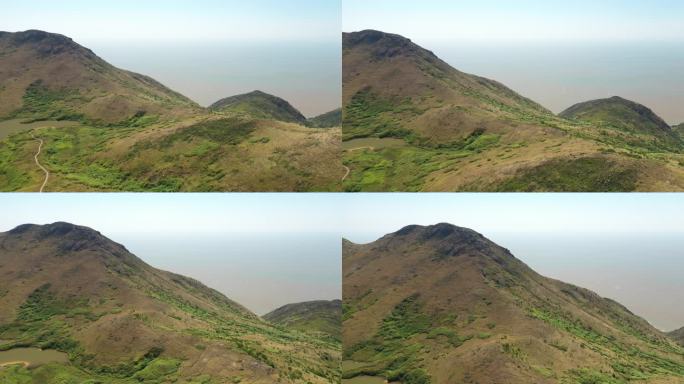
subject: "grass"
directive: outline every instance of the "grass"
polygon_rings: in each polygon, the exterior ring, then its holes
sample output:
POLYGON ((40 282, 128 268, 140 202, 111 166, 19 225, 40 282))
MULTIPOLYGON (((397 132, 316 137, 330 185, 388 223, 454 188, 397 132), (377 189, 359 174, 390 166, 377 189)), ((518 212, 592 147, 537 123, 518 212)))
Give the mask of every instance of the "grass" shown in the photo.
POLYGON ((379 335, 385 339, 405 339, 414 335, 427 332, 431 326, 431 320, 426 314, 422 313, 420 304, 418 301, 418 296, 414 295, 405 299, 395 307, 389 316, 383 320, 379 335))
POLYGON ((52 349, 67 353, 72 364, 71 366, 52 364, 32 370, 15 367, 9 370, 0 370, 0 377, 10 383, 36 382, 47 383, 83 383, 86 379, 96 382, 130 383, 135 382, 152 383, 160 383, 173 373, 168 367, 173 364, 178 369, 179 361, 160 357, 162 348, 153 348, 138 360, 131 360, 111 366, 96 365, 92 363, 94 356, 86 354, 81 344, 71 337, 69 324, 65 320, 80 317, 87 321, 95 321, 101 316, 95 313, 86 300, 73 297, 66 299, 59 298, 52 292, 50 284, 45 284, 32 292, 21 306, 14 322, 0 326, 0 339, 13 341, 2 345, 3 350, 19 347, 37 347, 43 349, 52 349))
POLYGON ((31 84, 27 88, 23 98, 23 108, 16 112, 14 117, 28 117, 33 120, 60 120, 83 121, 85 116, 76 112, 67 106, 68 102, 76 100, 83 100, 78 90, 70 89, 51 90, 44 86, 40 79, 31 84))
MULTIPOLYGON (((234 118, 222 118, 198 122, 163 135, 155 135, 155 131, 176 123, 158 123, 156 116, 140 115, 123 126, 97 127, 85 124, 60 128, 42 128, 34 133, 44 141, 40 162, 52 173, 46 191, 74 190, 170 192, 185 191, 272 191, 316 191, 335 190, 339 188, 339 179, 336 175, 320 170, 326 167, 333 169, 332 158, 321 164, 321 156, 310 155, 311 151, 323 151, 321 143, 306 137, 309 133, 298 132, 296 138, 279 138, 277 142, 267 135, 252 136, 257 128, 256 122, 234 118), (112 146, 121 148, 120 141, 130 141, 126 148, 113 153, 112 146), (300 139, 302 145, 294 145, 300 139)), ((36 190, 42 181, 42 174, 32 160, 38 145, 29 132, 23 131, 0 141, 0 191, 36 190)))
POLYGON ((465 88, 442 78, 438 83, 449 86, 475 103, 466 107, 459 98, 452 101, 451 111, 463 117, 463 122, 453 126, 441 120, 441 113, 449 103, 429 90, 411 97, 385 96, 369 87, 359 90, 344 106, 343 139, 392 137, 404 140, 410 148, 345 151, 344 164, 352 170, 344 182, 344 190, 351 192, 404 191, 409 192, 424 191, 430 184, 439 190, 446 189, 464 191, 486 191, 625 192, 639 189, 638 180, 649 175, 660 177, 647 167, 640 175, 635 167, 619 166, 621 157, 633 163, 648 159, 657 160, 664 169, 674 162, 682 164, 680 153, 684 153, 684 142, 674 134, 667 134, 648 127, 635 127, 635 122, 628 119, 624 125, 566 119, 556 116, 484 79, 477 80, 483 87, 465 88), (548 152, 547 161, 538 166, 538 155, 525 146, 514 146, 522 138, 530 147, 553 137, 557 144, 539 150, 548 152), (426 128, 435 134, 424 138, 414 127, 417 117, 430 110, 435 111, 435 117, 426 128), (498 164, 517 169, 518 174, 505 181, 489 176, 499 172, 498 164), (474 156, 501 147, 509 149, 505 152, 498 151, 495 156, 474 156), (459 164, 455 157, 474 164, 461 173, 459 164), (512 101, 506 104, 493 97, 491 92, 512 101), (465 129, 475 129, 469 137, 461 138, 465 129), (610 152, 617 161, 607 160, 601 156, 610 152), (476 177, 480 167, 482 177, 476 177))
POLYGON ((536 167, 522 171, 516 176, 496 186, 494 190, 498 192, 521 192, 544 191, 569 192, 627 192, 636 190, 638 176, 637 169, 621 166, 611 160, 601 157, 589 157, 569 160, 562 159, 550 161, 536 167))
POLYGON ((362 90, 353 96, 350 102, 345 107, 343 112, 344 122, 343 140, 346 141, 356 138, 371 137, 385 138, 383 137, 406 138, 411 137, 411 132, 400 127, 400 120, 398 114, 416 114, 409 101, 403 101, 397 102, 385 99, 368 90, 362 90))
MULTIPOLYGON (((576 370, 569 372, 570 382, 575 383, 607 383, 626 384, 632 381, 649 379, 664 375, 670 375, 684 378, 684 364, 663 357, 656 353, 644 350, 636 346, 621 343, 613 337, 604 335, 570 315, 547 308, 539 307, 530 308, 530 315, 572 335, 582 341, 582 346, 605 356, 613 356, 612 371, 608 373, 601 373, 589 370, 576 370), (608 378, 613 381, 600 381, 608 378)), ((564 352, 568 349, 563 346, 553 345, 564 352)), ((661 346, 655 344, 651 346, 656 350, 661 346)), ((684 351, 678 350, 679 354, 684 358, 684 351)))
POLYGON ((424 346, 414 338, 419 337, 425 337, 429 339, 437 339, 444 338, 454 347, 461 345, 463 339, 459 338, 454 331, 442 327, 433 328, 431 319, 422 310, 419 295, 412 295, 401 301, 383 321, 378 333, 370 339, 359 343, 344 350, 345 359, 366 363, 343 371, 343 378, 351 378, 364 375, 384 377, 390 381, 398 381, 402 383, 428 384, 431 382, 429 374, 421 367, 421 357, 424 346))
MULTIPOLYGON (((69 355, 70 365, 53 364, 29 370, 18 367, 0 369, 0 383, 112 383, 116 384, 141 383, 157 384, 179 382, 181 360, 166 356, 162 347, 154 347, 142 356, 110 365, 95 363, 95 356, 87 354, 81 345, 71 337, 71 321, 88 322, 97 320, 102 314, 95 314, 95 308, 86 300, 70 296, 67 300, 54 293, 50 285, 46 284, 33 291, 20 307, 15 321, 0 326, 0 340, 5 340, 1 347, 8 350, 17 347, 35 347, 65 352, 69 355)), ((184 331, 207 340, 217 340, 233 346, 234 350, 241 351, 279 370, 282 376, 297 381, 308 375, 318 375, 333 383, 339 380, 338 361, 326 351, 340 350, 340 342, 331 338, 320 338, 301 332, 293 332, 271 326, 256 320, 240 322, 225 316, 226 311, 241 314, 227 302, 216 302, 217 310, 208 310, 185 301, 170 292, 154 291, 149 293, 160 300, 209 324, 210 328, 184 331), (273 342, 283 345, 307 345, 305 351, 315 360, 296 359, 289 351, 275 349, 271 346, 273 342), (265 339, 253 339, 245 335, 259 335, 265 339)), ((138 321, 154 326, 147 316, 136 313, 132 316, 138 321)), ((212 383, 211 377, 196 381, 186 379, 182 382, 212 383)), ((167 332, 185 332, 180 330, 167 330, 167 332)))

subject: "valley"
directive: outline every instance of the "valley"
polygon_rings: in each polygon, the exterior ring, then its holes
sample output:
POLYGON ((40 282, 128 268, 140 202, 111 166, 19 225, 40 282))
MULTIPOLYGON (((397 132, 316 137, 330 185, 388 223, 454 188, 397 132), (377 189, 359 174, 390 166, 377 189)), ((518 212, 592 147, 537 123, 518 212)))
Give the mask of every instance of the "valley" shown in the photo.
POLYGON ((0 189, 4 191, 38 191, 44 179, 43 172, 34 165, 35 143, 32 135, 41 136, 44 146, 40 161, 50 173, 50 181, 45 191, 333 191, 339 189, 339 179, 345 173, 340 164, 340 116, 307 119, 286 101, 259 91, 222 100, 225 105, 237 98, 240 103, 204 108, 148 77, 114 67, 65 36, 39 31, 0 33, 0 127, 0 189))
POLYGON ((402 36, 371 30, 343 34, 343 164, 351 170, 343 185, 345 191, 473 191, 516 192, 535 191, 570 192, 676 191, 684 189, 684 143, 677 132, 647 107, 619 97, 580 103, 557 115, 496 81, 458 71, 432 53, 402 36), (358 146, 356 140, 387 140, 402 140, 403 145, 358 146))

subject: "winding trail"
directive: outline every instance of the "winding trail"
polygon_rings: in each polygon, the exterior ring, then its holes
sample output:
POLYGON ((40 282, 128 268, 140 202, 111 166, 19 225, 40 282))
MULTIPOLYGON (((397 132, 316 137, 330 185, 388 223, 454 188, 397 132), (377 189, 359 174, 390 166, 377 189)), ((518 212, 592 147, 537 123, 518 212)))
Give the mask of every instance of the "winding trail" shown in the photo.
POLYGON ((361 147, 358 147, 347 149, 347 151, 351 152, 366 149, 371 150, 375 150, 375 148, 371 146, 365 146, 361 147))
POLYGON ((44 141, 41 139, 34 136, 33 132, 31 132, 31 137, 38 141, 39 141, 39 145, 37 153, 34 155, 34 159, 36 164, 45 174, 45 178, 43 183, 40 188, 39 193, 43 193, 44 189, 48 182, 50 173, 49 172, 46 168, 41 165, 38 159, 39 154, 40 155, 44 141))
POLYGON ((22 365, 26 368, 30 366, 30 362, 26 361, 12 361, 8 362, 0 363, 0 367, 13 365, 17 365, 21 364, 22 365))
POLYGON ((342 166, 345 168, 346 172, 344 176, 342 177, 341 181, 344 182, 346 178, 347 178, 350 173, 350 168, 344 165, 342 166))

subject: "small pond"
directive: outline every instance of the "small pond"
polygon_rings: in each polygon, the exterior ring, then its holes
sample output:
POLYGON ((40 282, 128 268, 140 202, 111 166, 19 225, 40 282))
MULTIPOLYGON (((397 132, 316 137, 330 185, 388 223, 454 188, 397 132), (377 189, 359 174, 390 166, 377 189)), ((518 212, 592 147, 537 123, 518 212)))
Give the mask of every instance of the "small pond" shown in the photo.
POLYGON ((38 348, 15 348, 5 351, 0 351, 0 367, 5 365, 20 364, 30 367, 34 367, 54 362, 64 363, 68 362, 68 354, 54 350, 42 350, 38 348))

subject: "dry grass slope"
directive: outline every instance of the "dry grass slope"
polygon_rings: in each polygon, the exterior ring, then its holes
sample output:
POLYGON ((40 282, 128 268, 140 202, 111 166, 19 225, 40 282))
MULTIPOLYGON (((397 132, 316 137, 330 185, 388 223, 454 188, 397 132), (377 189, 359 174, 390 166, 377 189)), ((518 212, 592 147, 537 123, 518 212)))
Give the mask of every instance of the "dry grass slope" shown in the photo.
POLYGON ((0 121, 0 137, 0 191, 37 191, 41 182, 39 170, 33 165, 34 135, 45 141, 43 163, 52 175, 45 191, 334 191, 340 189, 339 181, 345 171, 341 164, 340 128, 308 128, 306 119, 286 101, 260 92, 223 99, 215 109, 205 109, 148 77, 115 68, 67 37, 39 31, 0 34, 0 121), (19 122, 34 123, 33 132, 15 127, 19 122), (49 123, 34 125, 47 119, 61 124, 49 123))
POLYGON ((495 81, 457 71, 433 54, 403 37, 376 31, 364 31, 343 34, 343 118, 344 164, 352 170, 343 187, 349 191, 494 191, 502 190, 530 191, 681 191, 684 187, 684 145, 679 137, 661 126, 662 120, 645 107, 620 99, 621 109, 614 110, 599 102, 602 118, 608 114, 621 120, 573 119, 556 116, 539 105, 495 81), (367 138, 403 140, 407 145, 400 147, 354 145, 358 140, 367 138), (576 165, 592 164, 580 173, 572 172, 576 165), (629 183, 620 182, 622 171, 631 174, 629 183), (539 183, 549 172, 555 175, 549 182, 539 183), (581 180, 587 174, 589 181, 581 180))
POLYGON ((49 384, 69 382, 146 383, 201 383, 208 384, 231 383, 339 383, 339 342, 273 326, 219 293, 192 279, 153 268, 94 230, 65 223, 55 223, 46 226, 24 225, 0 235, 0 310, 0 350, 26 346, 55 349, 69 354, 69 364, 52 364, 29 370, 24 368, 0 369, 0 381, 4 383, 40 382, 49 384))
POLYGON ((681 383, 684 379, 684 350, 647 323, 616 302, 603 298, 588 290, 538 275, 506 250, 473 231, 447 224, 426 227, 409 226, 369 244, 360 245, 345 241, 343 245, 343 377, 347 379, 367 375, 408 383, 508 383, 512 384, 547 383, 581 384, 594 383, 681 383))

